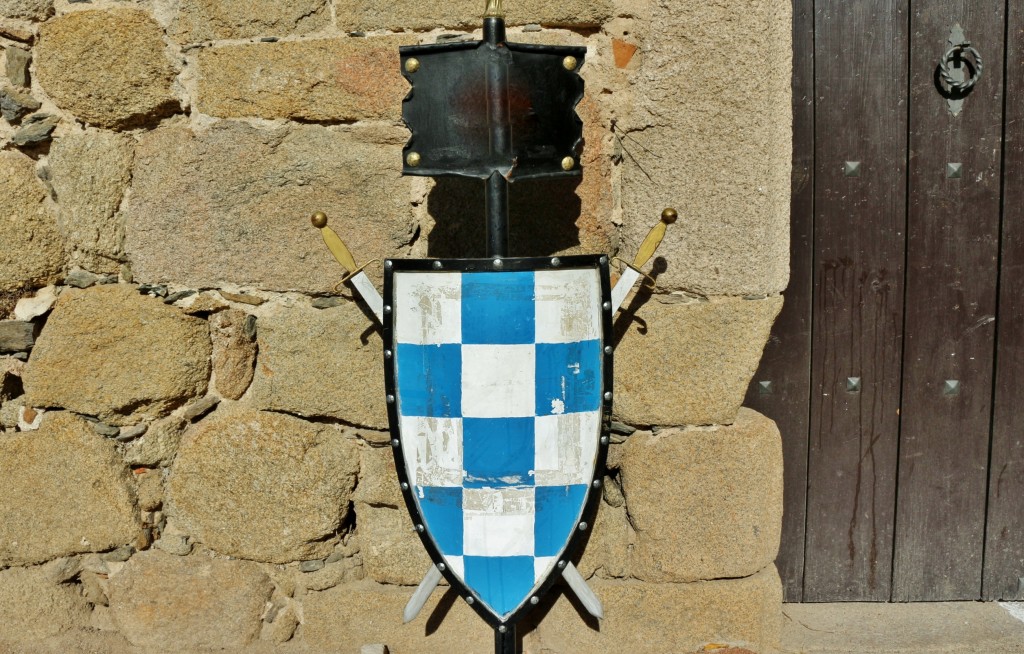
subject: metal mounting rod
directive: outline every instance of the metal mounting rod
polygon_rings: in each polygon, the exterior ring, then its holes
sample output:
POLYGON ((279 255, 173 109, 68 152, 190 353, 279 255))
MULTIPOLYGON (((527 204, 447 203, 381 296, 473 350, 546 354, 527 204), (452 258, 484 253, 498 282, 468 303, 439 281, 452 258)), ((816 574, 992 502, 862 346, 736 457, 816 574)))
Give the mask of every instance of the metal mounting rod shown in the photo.
POLYGON ((495 639, 495 654, 519 654, 516 645, 516 630, 515 625, 504 625, 505 631, 501 631, 502 627, 494 629, 495 639))
MULTIPOLYGON (((499 160, 507 159, 511 150, 511 128, 508 91, 508 68, 497 51, 487 67, 487 100, 488 122, 490 126, 489 143, 491 156, 499 160)), ((503 257, 508 255, 508 181, 501 173, 495 172, 486 180, 485 197, 487 257, 503 257)), ((503 49, 506 37, 504 18, 497 16, 489 16, 484 19, 483 37, 488 47, 503 49)))

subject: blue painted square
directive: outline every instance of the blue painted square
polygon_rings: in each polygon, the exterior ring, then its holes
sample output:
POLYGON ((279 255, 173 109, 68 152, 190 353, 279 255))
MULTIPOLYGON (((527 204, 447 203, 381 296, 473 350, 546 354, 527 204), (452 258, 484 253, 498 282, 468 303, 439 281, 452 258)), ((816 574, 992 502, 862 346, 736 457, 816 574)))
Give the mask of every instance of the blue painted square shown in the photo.
POLYGON ((530 486, 534 484, 533 470, 535 458, 535 422, 533 417, 525 418, 463 418, 463 466, 466 472, 464 487, 468 488, 530 486))
POLYGON ((598 410, 601 402, 601 343, 597 339, 571 343, 537 344, 535 376, 536 392, 536 415, 547 415, 598 410))
POLYGON ((529 556, 491 557, 466 556, 464 560, 465 580, 467 586, 473 590, 498 614, 503 616, 511 612, 524 601, 534 586, 534 558, 529 556))
POLYGON ((422 345, 399 343, 396 349, 396 364, 398 399, 401 414, 407 416, 443 417, 461 417, 461 348, 460 344, 422 345))
POLYGON ((462 275, 462 342, 466 344, 533 344, 535 337, 535 293, 533 272, 507 272, 503 273, 467 273, 462 275))
POLYGON ((576 526, 586 497, 587 485, 567 485, 565 486, 538 486, 535 490, 535 556, 558 556, 566 544, 572 531, 576 526))
POLYGON ((439 487, 421 486, 416 488, 420 495, 419 502, 422 513, 430 532, 442 553, 451 556, 461 556, 463 552, 463 535, 464 523, 463 518, 462 487, 439 487))

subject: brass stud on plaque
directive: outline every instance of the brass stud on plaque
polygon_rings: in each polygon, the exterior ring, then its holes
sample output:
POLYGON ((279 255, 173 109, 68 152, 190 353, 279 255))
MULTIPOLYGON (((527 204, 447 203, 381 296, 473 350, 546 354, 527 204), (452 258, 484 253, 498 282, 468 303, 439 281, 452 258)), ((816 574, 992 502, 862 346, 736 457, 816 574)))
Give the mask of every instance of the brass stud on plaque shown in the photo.
POLYGON ((415 152, 410 152, 406 157, 406 163, 411 167, 417 167, 421 162, 421 157, 419 153, 415 152))
POLYGON ((568 171, 572 170, 575 166, 575 161, 573 157, 565 157, 561 162, 561 166, 563 170, 568 171))
POLYGON ((566 70, 571 71, 575 70, 578 64, 578 60, 572 56, 568 56, 563 59, 563 66, 566 70))
POLYGON ((405 71, 408 73, 414 73, 418 71, 420 67, 420 63, 418 59, 414 58, 408 58, 405 63, 405 71))

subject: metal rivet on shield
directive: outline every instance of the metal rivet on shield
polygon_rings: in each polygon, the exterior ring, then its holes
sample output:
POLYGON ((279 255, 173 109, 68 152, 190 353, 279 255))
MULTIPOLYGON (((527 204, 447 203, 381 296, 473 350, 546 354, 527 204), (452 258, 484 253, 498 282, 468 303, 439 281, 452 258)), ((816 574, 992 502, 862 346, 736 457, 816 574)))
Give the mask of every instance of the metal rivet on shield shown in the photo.
POLYGON ((504 625, 500 625, 497 630, 501 633, 506 633, 507 629, 508 628, 504 625))
POLYGON ((421 155, 416 152, 410 152, 406 157, 406 162, 408 166, 413 167, 417 167, 421 162, 421 155))
POLYGON ((384 305, 384 313, 386 314, 390 314, 392 310, 392 308, 390 305, 386 305, 385 307, 384 305))
POLYGON ((536 596, 532 596, 530 599, 530 604, 533 605, 537 605, 539 602, 539 598, 536 596))
POLYGON ((409 484, 406 482, 402 482, 401 485, 402 490, 408 490, 409 488, 409 484))
POLYGON ((446 565, 442 562, 443 563, 438 563, 437 566, 438 570, 443 571, 446 569, 446 565))
POLYGON ((559 569, 563 569, 567 566, 567 562, 563 560, 564 561, 560 561, 556 564, 559 569))
POLYGON ((392 404, 393 404, 395 400, 395 396, 388 393, 387 398, 387 403, 392 404))
POLYGON ((472 596, 467 596, 465 599, 466 603, 471 605, 474 604, 475 600, 472 596))
POLYGON ((580 522, 578 528, 580 531, 584 531, 588 528, 588 524, 585 522, 580 522))
POLYGON ((561 263, 559 258, 554 256, 551 260, 551 265, 555 267, 558 267, 561 263))
POLYGON ((608 263, 608 257, 606 256, 601 256, 599 260, 599 262, 603 265, 608 263))
POLYGON ((606 392, 604 395, 604 399, 607 401, 611 401, 612 399, 612 393, 610 392, 606 392))
POLYGON ((594 488, 599 488, 601 485, 601 481, 597 479, 595 479, 592 484, 594 488))
POLYGON ((575 70, 578 64, 578 60, 572 56, 566 56, 563 60, 563 65, 565 69, 570 71, 575 70))
POLYGON ((607 355, 611 355, 613 353, 613 349, 612 346, 606 346, 604 349, 604 353, 607 355))
POLYGON ((390 350, 386 350, 385 349, 384 354, 385 359, 390 359, 392 356, 392 351, 390 350))
POLYGON ((493 267, 499 269, 503 267, 503 261, 499 258, 495 258, 493 261, 493 267))
POLYGON ((441 261, 434 261, 432 265, 434 269, 440 269, 444 266, 443 265, 441 261))
POLYGON ((611 303, 609 302, 604 302, 602 306, 605 311, 610 311, 611 309, 611 303))
POLYGON ((568 171, 572 170, 575 166, 575 161, 573 157, 567 157, 563 158, 561 162, 561 166, 563 170, 568 171))
POLYGON ((609 441, 608 437, 606 436, 602 436, 600 439, 601 444, 603 445, 607 445, 609 441))
POLYGON ((409 58, 405 63, 405 68, 406 72, 410 73, 414 73, 418 71, 420 67, 420 63, 418 59, 414 58, 409 58))
POLYGON ((386 260, 384 264, 385 269, 389 270, 393 268, 393 262, 390 260, 386 260))
POLYGON ((393 447, 397 447, 400 445, 400 441, 398 439, 394 439, 390 442, 393 447))

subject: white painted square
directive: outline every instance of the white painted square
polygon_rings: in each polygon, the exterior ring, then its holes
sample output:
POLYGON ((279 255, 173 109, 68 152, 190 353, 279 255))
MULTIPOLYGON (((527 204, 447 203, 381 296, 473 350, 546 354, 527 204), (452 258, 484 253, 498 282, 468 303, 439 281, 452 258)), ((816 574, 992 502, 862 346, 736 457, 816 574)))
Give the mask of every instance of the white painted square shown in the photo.
POLYGON ((406 463, 408 476, 413 486, 452 487, 461 486, 463 481, 463 435, 461 418, 438 418, 403 416, 400 419, 400 427, 403 440, 406 444, 406 463))
POLYGON ((498 489, 465 489, 463 493, 464 546, 463 554, 467 556, 532 556, 534 552, 535 501, 533 489, 502 488, 498 489))
POLYGON ((444 344, 461 342, 461 273, 397 272, 394 276, 394 308, 395 340, 400 343, 421 344, 444 344))
POLYGON ((449 556, 445 555, 443 558, 452 572, 461 579, 465 580, 464 560, 463 556, 449 556))
POLYGON ((536 313, 535 317, 536 343, 565 343, 599 339, 602 333, 601 292, 600 277, 596 268, 563 270, 537 271, 535 277, 536 313))
POLYGON ((534 345, 462 345, 462 416, 487 418, 504 417, 531 417, 535 415, 536 400, 535 393, 535 365, 534 345))
POLYGON ((576 484, 588 484, 592 481, 600 434, 600 412, 585 412, 535 417, 535 483, 539 486, 558 486, 576 484))
POLYGON ((555 557, 534 557, 534 577, 535 583, 538 582, 545 577, 550 569, 555 565, 557 558, 555 557))

